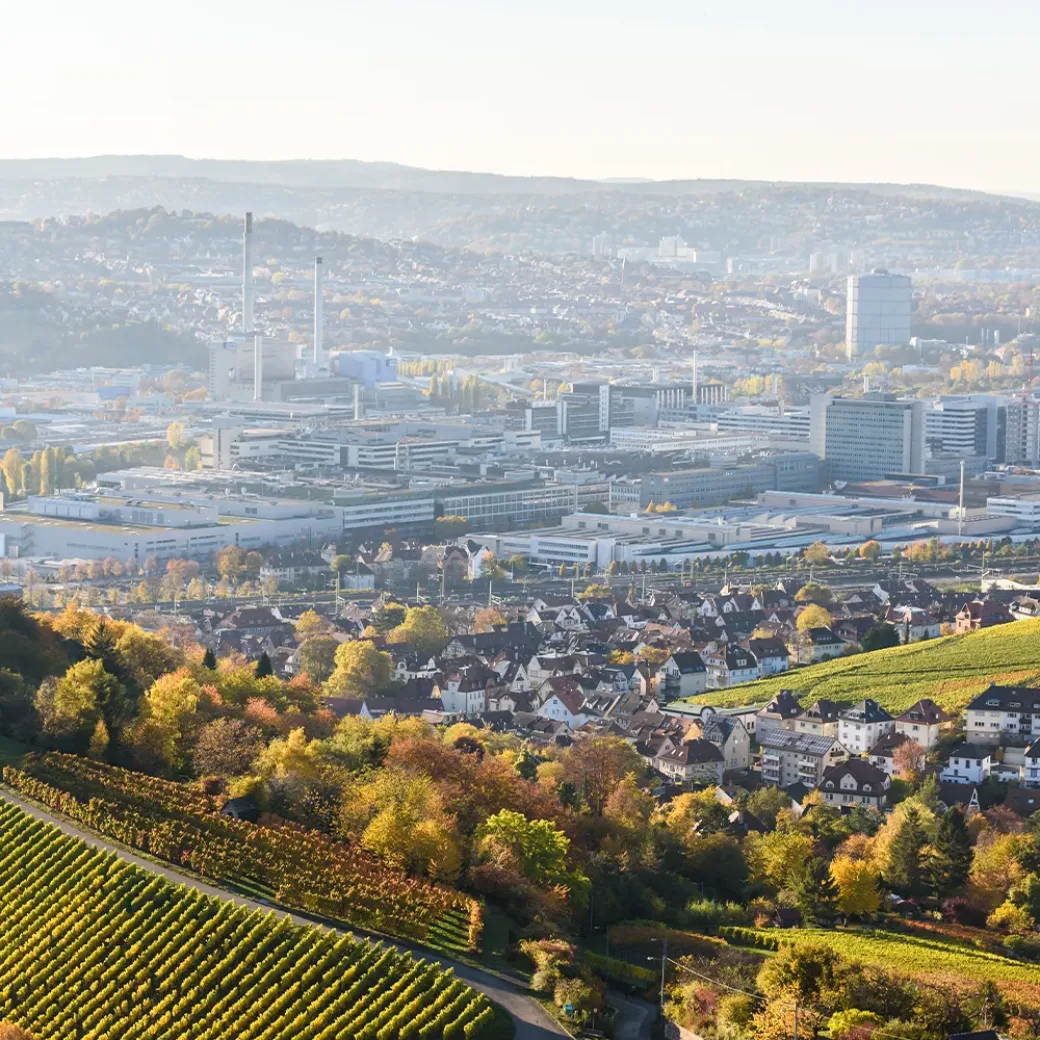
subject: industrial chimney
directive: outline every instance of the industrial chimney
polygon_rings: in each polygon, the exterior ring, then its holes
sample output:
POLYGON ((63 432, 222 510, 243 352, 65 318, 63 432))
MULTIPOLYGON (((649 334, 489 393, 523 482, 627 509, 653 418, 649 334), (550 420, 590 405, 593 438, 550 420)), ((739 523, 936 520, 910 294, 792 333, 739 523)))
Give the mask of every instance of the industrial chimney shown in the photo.
POLYGON ((319 374, 328 370, 328 360, 324 350, 323 337, 323 262, 320 256, 314 259, 314 321, 313 344, 313 362, 315 373, 319 374))
POLYGON ((263 347, 264 339, 262 335, 254 334, 254 401, 261 401, 263 390, 263 347))
POLYGON ((244 226, 243 241, 242 304, 242 318, 243 332, 250 335, 254 330, 254 297, 252 245, 252 212, 246 212, 244 226))

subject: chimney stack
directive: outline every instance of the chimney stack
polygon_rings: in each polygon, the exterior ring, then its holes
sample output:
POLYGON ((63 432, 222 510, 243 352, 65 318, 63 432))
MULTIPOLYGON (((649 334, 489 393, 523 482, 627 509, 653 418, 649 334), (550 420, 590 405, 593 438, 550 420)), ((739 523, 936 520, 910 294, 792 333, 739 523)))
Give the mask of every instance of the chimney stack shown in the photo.
POLYGON ((314 321, 313 344, 313 363, 315 371, 318 374, 328 370, 328 360, 324 350, 323 339, 323 261, 319 255, 314 261, 314 321))
POLYGON ((246 212, 245 217, 243 235, 243 243, 242 302, 242 324, 244 334, 251 334, 254 330, 254 295, 253 272, 252 243, 252 212, 246 212))
POLYGON ((254 401, 261 401, 263 389, 263 336, 254 333, 254 401))

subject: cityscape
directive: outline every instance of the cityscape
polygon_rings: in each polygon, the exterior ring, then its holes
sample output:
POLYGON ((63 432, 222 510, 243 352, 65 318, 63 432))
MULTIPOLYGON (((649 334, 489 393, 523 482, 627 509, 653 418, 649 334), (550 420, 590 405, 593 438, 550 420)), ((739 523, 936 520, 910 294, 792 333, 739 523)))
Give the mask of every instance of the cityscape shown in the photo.
MULTIPOLYGON (((60 0, 42 83, 0 146, 0 1040, 1040 1040, 1040 199, 1035 132, 1007 128, 1032 87, 1022 65, 980 60, 978 97, 936 93, 929 72, 977 48, 955 12, 914 6, 867 26, 813 4, 800 21, 752 3, 762 23, 668 4, 641 12, 584 3, 477 11, 450 0, 438 22, 413 2, 348 13, 306 0, 291 14, 261 3, 245 24, 190 2, 174 26, 152 12, 83 14, 60 0), (829 84, 796 70, 804 48, 844 46, 848 74, 829 84), (216 37, 236 29, 252 72, 220 66, 200 85, 216 37), (106 56, 117 53, 150 81, 117 106, 106 56), (915 72, 902 58, 927 43, 935 47, 915 72), (97 65, 68 64, 84 45, 96 47, 97 65), (890 84, 896 62, 923 82, 890 84)), ((29 9, 11 17, 12 39, 37 43, 53 26, 29 9)), ((1040 35, 1040 19, 1025 10, 1019 33, 992 29, 1009 56, 1040 35)), ((16 91, 32 67, 21 53, 3 75, 16 91)))

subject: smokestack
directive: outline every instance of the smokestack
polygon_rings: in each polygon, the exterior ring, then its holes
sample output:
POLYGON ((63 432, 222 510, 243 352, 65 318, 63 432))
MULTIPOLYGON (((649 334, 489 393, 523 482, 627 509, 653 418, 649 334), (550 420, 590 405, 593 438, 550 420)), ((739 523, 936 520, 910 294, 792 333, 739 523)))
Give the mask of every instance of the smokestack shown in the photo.
POLYGON ((254 401, 262 401, 263 379, 263 337, 258 334, 254 334, 254 401))
POLYGON ((315 372, 319 373, 328 369, 328 363, 323 344, 323 262, 320 256, 314 259, 314 321, 313 344, 313 361, 315 372))
POLYGON ((243 332, 247 334, 254 332, 254 297, 253 274, 252 241, 252 212, 246 212, 244 225, 243 236, 242 313, 243 332))

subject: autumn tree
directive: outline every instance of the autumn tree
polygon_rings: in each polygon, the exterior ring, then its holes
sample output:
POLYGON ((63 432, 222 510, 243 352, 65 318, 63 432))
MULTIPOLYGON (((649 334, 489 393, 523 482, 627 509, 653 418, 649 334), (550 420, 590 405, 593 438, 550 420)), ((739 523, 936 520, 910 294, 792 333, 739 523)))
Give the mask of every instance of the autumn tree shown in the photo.
POLYGON ((859 547, 858 554, 861 559, 872 561, 879 559, 882 553, 881 547, 879 542, 875 540, 868 540, 859 547))
POLYGON ((144 700, 144 722, 150 731, 148 744, 162 756, 162 765, 170 769, 178 769, 183 763, 190 743, 195 733, 202 688, 186 666, 160 677, 147 689, 144 700))
POLYGON ((473 625, 476 632, 489 632, 493 630, 495 626, 505 625, 508 621, 499 609, 492 607, 487 607, 478 611, 474 617, 474 621, 473 625))
POLYGON ((295 624, 294 629, 297 640, 301 643, 315 636, 324 635, 329 631, 329 623, 313 609, 308 609, 301 614, 295 624))
POLYGON ((340 644, 329 635, 314 635, 303 642, 298 651, 299 673, 304 673, 317 683, 322 683, 329 679, 336 666, 336 652, 340 644))
POLYGON ((612 736, 601 736, 579 741, 567 749, 562 759, 563 776, 583 798, 595 816, 602 815, 607 801, 619 783, 629 774, 640 776, 645 772, 645 764, 631 744, 621 738, 612 736))
POLYGON ((852 917, 867 917, 878 911, 881 902, 879 873, 869 861, 862 859, 854 859, 848 856, 838 855, 831 861, 830 872, 837 887, 837 906, 842 914, 852 917))
POLYGON ((263 734, 258 728, 241 719, 221 718, 207 723, 200 728, 191 753, 192 766, 196 776, 213 776, 230 777, 245 773, 264 748, 263 734))
POLYGON ((389 685, 392 666, 391 655, 377 649, 370 640, 356 640, 340 644, 334 653, 335 668, 326 685, 328 692, 336 695, 362 698, 383 690, 389 685))
POLYGON ((912 783, 916 784, 922 777, 926 761, 926 754, 924 749, 918 741, 909 739, 896 747, 893 753, 893 761, 898 775, 912 783))
POLYGON ((448 629, 439 611, 432 605, 425 606, 408 608, 404 621, 391 632, 388 637, 390 642, 404 644, 413 652, 427 657, 443 648, 449 637, 448 629))
POLYGON ((523 814, 509 810, 500 810, 479 827, 475 835, 477 852, 480 856, 515 868, 523 876, 537 885, 544 887, 562 886, 570 890, 587 886, 584 876, 568 870, 567 861, 570 839, 549 820, 529 820, 523 814))
POLYGON ((815 628, 829 628, 832 623, 832 616, 825 608, 816 604, 809 604, 797 615, 796 626, 798 631, 803 633, 815 628))
POLYGON ((806 562, 812 565, 821 565, 830 561, 831 557, 831 553, 826 544, 820 541, 816 541, 809 545, 803 552, 803 557, 806 562))

